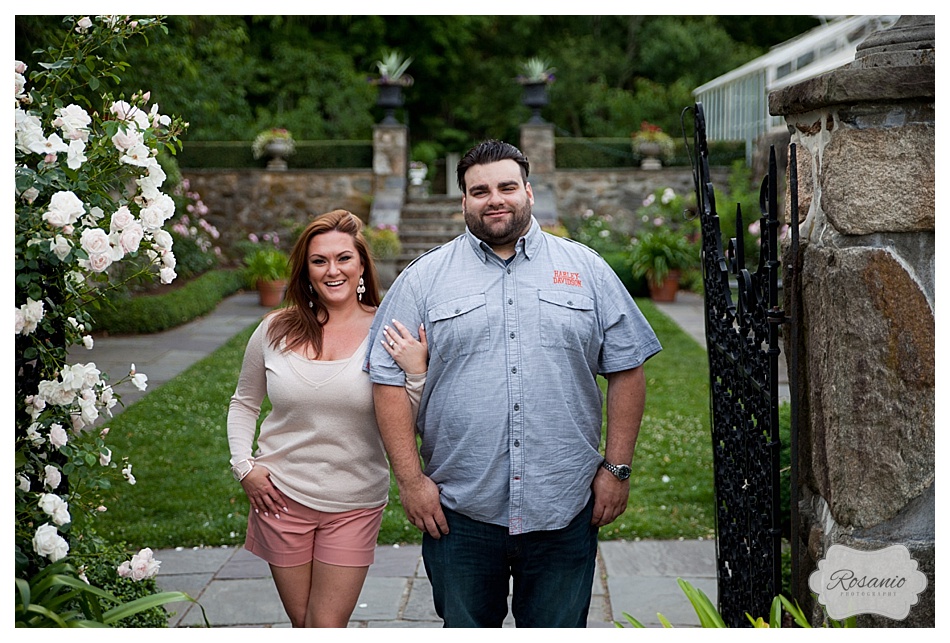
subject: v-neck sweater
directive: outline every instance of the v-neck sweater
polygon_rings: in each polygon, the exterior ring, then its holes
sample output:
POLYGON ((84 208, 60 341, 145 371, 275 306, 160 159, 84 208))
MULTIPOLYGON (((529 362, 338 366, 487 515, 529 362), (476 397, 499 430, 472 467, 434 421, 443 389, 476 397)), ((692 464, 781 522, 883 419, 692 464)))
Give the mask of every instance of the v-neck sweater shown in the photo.
MULTIPOLYGON (((369 340, 368 335, 350 358, 326 361, 309 359, 295 352, 273 347, 267 336, 269 321, 266 317, 252 335, 247 346, 237 388, 230 402, 227 426, 232 465, 250 457, 262 401, 266 393, 273 408, 261 424, 254 458, 256 466, 263 466, 269 471, 272 483, 282 492, 297 502, 319 511, 336 512, 379 506, 387 502, 389 487, 389 469, 375 416, 372 385, 362 366, 369 340)), ((426 380, 424 374, 406 376, 406 387, 415 412, 426 380)))

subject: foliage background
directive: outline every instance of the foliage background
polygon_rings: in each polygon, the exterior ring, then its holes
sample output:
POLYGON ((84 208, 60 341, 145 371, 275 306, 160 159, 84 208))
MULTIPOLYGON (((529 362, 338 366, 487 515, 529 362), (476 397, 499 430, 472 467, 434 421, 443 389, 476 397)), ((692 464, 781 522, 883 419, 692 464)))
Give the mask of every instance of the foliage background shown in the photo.
MULTIPOLYGON (((428 141, 439 152, 460 151, 484 136, 517 141, 519 126, 530 114, 520 103, 517 62, 537 56, 550 60, 556 75, 544 117, 555 124, 558 137, 628 137, 645 119, 678 134, 680 107, 691 103, 691 89, 766 52, 769 48, 819 24, 813 16, 452 16, 170 16, 167 35, 152 36, 148 47, 137 47, 122 53, 132 66, 122 85, 127 94, 146 86, 165 112, 183 114, 190 123, 187 140, 252 140, 260 130, 276 125, 290 129, 298 140, 367 139, 383 114, 375 105, 376 89, 366 81, 375 74, 375 61, 392 48, 414 58, 408 72, 416 83, 405 92, 405 106, 396 116, 409 125, 415 141, 428 141), (518 107, 498 110, 498 104, 518 107)), ((30 52, 59 27, 60 16, 16 16, 16 40, 21 51, 30 52)))

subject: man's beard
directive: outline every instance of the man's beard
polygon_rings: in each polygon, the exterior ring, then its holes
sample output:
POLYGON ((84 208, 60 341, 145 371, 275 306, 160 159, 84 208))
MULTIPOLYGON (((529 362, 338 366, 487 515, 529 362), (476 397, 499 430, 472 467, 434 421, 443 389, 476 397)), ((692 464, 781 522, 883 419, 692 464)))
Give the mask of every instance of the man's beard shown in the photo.
POLYGON ((493 247, 509 244, 514 242, 525 233, 530 223, 532 210, 530 202, 525 202, 522 206, 514 210, 508 220, 503 226, 486 224, 480 213, 475 213, 468 210, 464 211, 465 222, 471 232, 478 238, 493 247))

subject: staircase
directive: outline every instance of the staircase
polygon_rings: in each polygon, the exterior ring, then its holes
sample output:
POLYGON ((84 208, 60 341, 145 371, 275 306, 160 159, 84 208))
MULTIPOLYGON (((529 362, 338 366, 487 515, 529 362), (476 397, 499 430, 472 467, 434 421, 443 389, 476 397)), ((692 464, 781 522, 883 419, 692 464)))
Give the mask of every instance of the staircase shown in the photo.
POLYGON ((465 224, 459 197, 448 197, 444 195, 418 196, 409 195, 400 213, 399 236, 402 246, 402 253, 397 259, 397 270, 400 271, 414 259, 431 248, 446 243, 465 231, 465 224))

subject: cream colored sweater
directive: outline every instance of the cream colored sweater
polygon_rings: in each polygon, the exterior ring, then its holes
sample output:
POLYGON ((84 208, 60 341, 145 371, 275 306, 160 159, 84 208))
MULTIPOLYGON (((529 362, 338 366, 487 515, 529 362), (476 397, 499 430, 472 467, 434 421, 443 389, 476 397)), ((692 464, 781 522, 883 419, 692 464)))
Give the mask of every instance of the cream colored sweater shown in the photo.
MULTIPOLYGON (((389 489, 389 469, 375 417, 371 382, 362 367, 367 347, 368 337, 349 359, 328 361, 311 360, 291 351, 283 352, 270 346, 267 334, 269 321, 265 318, 248 341, 238 385, 229 405, 227 428, 232 465, 250 457, 262 400, 266 394, 274 407, 261 425, 254 465, 267 468, 276 487, 290 498, 316 510, 334 512, 379 506, 386 503, 389 489)), ((424 374, 406 376, 406 387, 415 413, 427 378, 424 374)))

